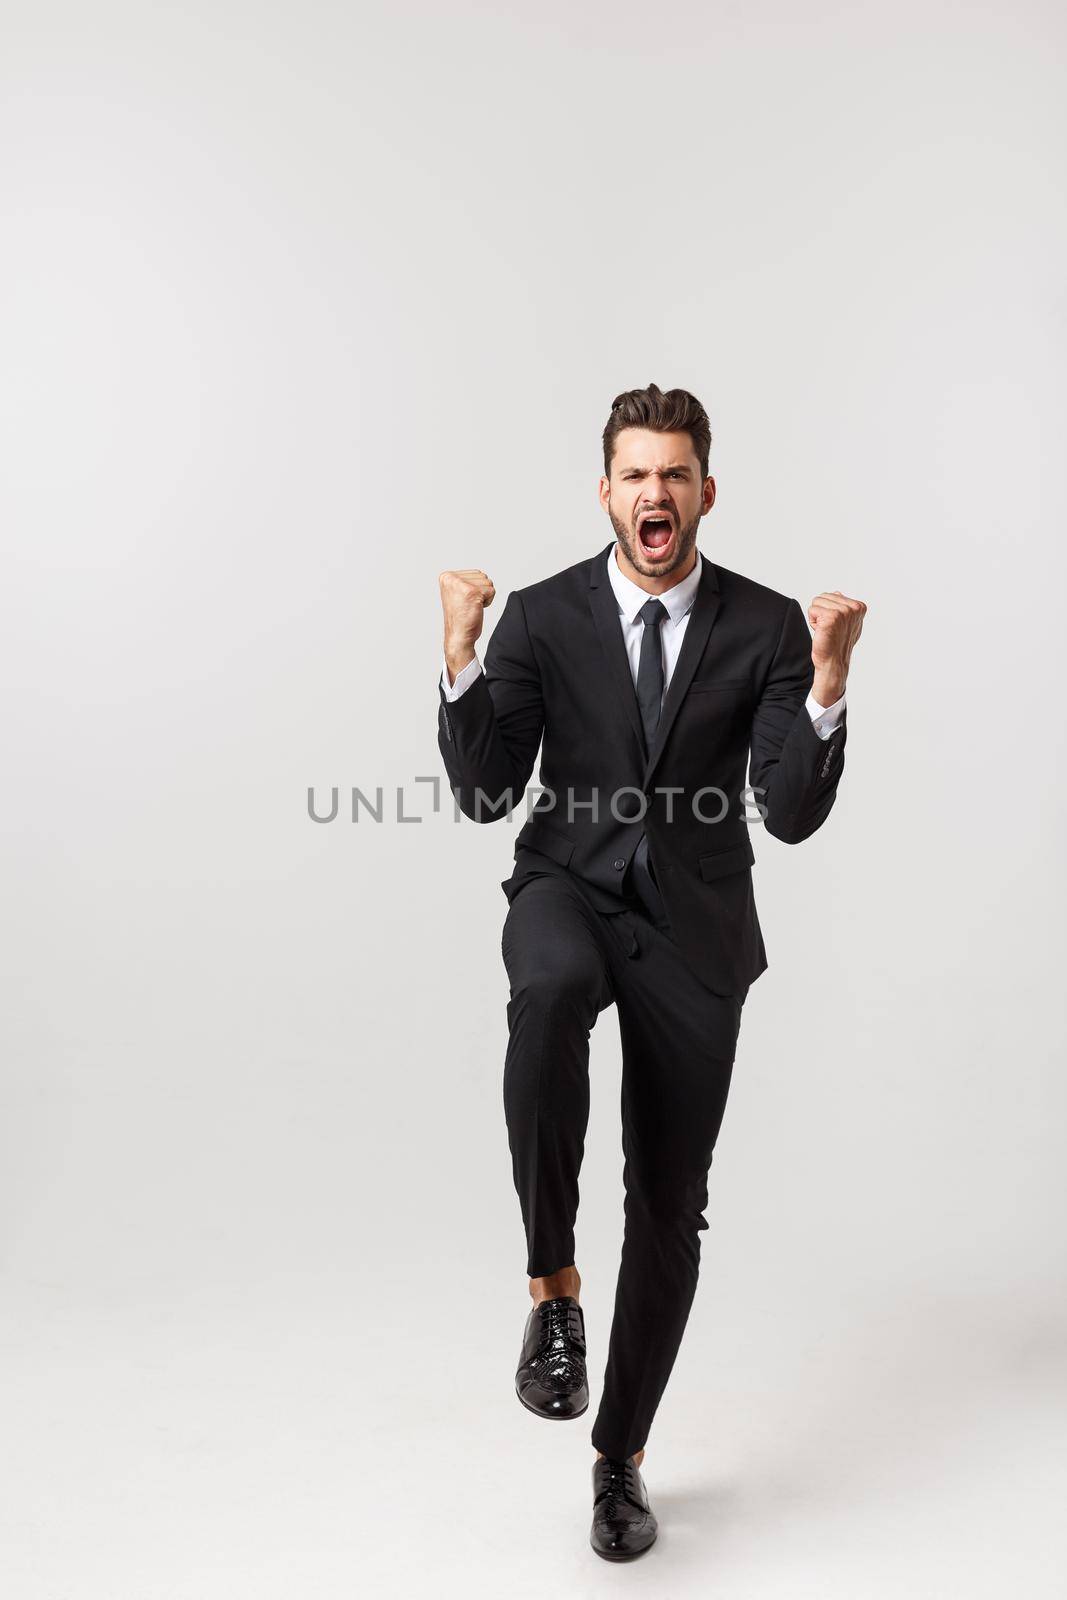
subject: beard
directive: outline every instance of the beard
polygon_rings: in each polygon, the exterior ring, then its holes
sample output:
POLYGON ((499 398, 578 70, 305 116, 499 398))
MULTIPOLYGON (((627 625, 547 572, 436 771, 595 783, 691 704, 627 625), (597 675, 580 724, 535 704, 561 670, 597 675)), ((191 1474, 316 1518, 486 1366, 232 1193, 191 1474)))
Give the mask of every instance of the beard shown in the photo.
POLYGON ((644 575, 659 577, 692 565, 692 556, 701 519, 699 512, 687 526, 678 525, 674 554, 667 564, 650 562, 642 553, 636 530, 629 530, 615 515, 609 500, 608 509, 609 517, 619 543, 632 566, 644 575))

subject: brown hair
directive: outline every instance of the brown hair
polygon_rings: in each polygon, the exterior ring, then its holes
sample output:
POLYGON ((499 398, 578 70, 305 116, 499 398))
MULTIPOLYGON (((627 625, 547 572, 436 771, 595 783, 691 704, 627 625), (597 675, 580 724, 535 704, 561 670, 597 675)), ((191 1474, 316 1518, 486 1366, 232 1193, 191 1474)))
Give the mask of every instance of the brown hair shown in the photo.
POLYGON ((694 452, 700 463, 702 477, 707 478, 711 433, 709 420, 702 405, 691 393, 678 387, 665 393, 653 383, 646 388, 626 391, 616 397, 603 433, 604 471, 609 478, 617 434, 626 428, 644 428, 659 432, 687 431, 692 439, 694 452))

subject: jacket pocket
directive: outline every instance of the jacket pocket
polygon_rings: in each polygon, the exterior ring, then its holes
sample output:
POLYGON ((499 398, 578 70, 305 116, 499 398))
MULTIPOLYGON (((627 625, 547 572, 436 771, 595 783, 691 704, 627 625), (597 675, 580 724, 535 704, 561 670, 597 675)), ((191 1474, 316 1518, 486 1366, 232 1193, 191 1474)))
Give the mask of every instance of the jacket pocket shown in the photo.
POLYGON ((750 839, 740 843, 701 855, 698 859, 698 866, 702 880, 709 881, 751 867, 756 860, 750 839))
POLYGON ((736 692, 742 690, 748 690, 752 687, 749 678, 705 678, 703 679, 693 679, 689 685, 687 693, 719 691, 720 690, 736 692))
POLYGON ((574 851, 576 842, 558 829, 540 818, 530 817, 517 836, 515 845, 527 845, 540 851, 563 866, 567 866, 574 851))

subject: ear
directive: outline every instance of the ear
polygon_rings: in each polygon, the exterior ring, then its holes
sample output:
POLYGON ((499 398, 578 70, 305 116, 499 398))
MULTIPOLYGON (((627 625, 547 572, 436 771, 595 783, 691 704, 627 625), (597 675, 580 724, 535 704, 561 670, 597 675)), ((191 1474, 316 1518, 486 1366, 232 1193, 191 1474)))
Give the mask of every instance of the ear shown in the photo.
POLYGON ((605 513, 608 511, 608 505, 610 494, 610 486, 609 481, 606 477, 601 476, 598 487, 598 496, 600 504, 605 513))
POLYGON ((703 506, 702 515, 706 514, 712 507, 715 501, 716 489, 715 481, 713 477, 709 476, 705 481, 703 486, 702 501, 703 506))

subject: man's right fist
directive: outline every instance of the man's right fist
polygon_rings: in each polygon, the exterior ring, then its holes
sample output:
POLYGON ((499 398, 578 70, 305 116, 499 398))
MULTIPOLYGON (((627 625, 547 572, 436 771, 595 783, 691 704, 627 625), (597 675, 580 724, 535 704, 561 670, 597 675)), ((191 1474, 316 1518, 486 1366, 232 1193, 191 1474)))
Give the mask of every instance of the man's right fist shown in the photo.
POLYGON ((481 569, 460 569, 440 572, 439 581, 444 618, 445 659, 453 679, 459 671, 475 657, 474 644, 482 632, 485 608, 491 604, 496 592, 493 583, 481 569))

